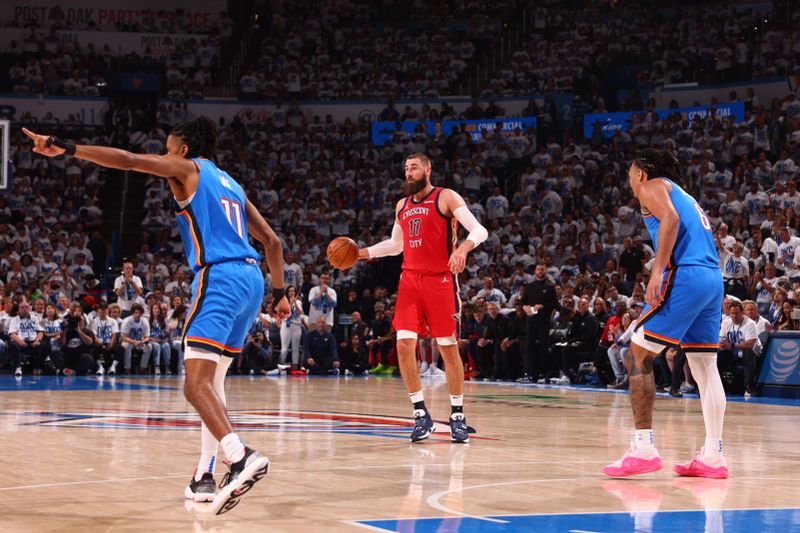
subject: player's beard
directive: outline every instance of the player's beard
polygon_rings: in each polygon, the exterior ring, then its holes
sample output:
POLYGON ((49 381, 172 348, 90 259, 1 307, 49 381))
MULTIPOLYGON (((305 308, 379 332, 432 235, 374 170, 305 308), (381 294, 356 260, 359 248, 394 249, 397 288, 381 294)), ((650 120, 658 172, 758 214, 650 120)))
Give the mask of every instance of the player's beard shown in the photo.
POLYGON ((406 196, 411 196, 416 194, 422 191, 427 185, 427 180, 428 179, 424 178, 420 180, 416 180, 412 181, 406 180, 404 184, 404 191, 406 196))

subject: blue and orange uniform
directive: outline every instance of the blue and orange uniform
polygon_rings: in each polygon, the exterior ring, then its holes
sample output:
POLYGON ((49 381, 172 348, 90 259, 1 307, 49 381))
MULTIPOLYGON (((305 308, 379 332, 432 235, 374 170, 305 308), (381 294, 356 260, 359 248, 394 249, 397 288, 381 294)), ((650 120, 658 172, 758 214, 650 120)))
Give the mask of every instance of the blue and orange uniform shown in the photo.
POLYGON ((211 161, 199 158, 190 160, 196 165, 199 176, 197 189, 193 196, 182 202, 175 202, 176 218, 186 252, 188 263, 195 273, 192 289, 192 301, 183 331, 184 345, 203 349, 220 355, 235 356, 241 352, 248 330, 259 312, 264 292, 264 281, 259 265, 259 255, 249 243, 246 216, 246 197, 240 185, 211 161))
MULTIPOLYGON (((676 241, 664 275, 660 300, 655 306, 647 305, 637 323, 636 330, 643 328, 644 339, 663 346, 682 346, 686 352, 717 352, 724 290, 712 228, 707 216, 694 198, 673 182, 665 179, 671 186, 670 199, 679 217, 679 226, 676 241)), ((644 222, 651 236, 656 250, 658 246, 659 219, 643 209, 644 222)))

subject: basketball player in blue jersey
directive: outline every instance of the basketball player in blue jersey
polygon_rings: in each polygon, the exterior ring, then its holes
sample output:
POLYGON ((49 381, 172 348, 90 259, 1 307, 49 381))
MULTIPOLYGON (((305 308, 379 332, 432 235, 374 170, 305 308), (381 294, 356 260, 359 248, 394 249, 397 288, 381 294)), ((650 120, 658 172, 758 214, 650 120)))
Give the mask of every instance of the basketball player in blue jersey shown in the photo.
POLYGON ((724 290, 712 228, 708 218, 696 201, 680 187, 680 165, 668 151, 646 149, 637 154, 628 171, 631 188, 640 204, 645 223, 654 243, 656 254, 646 292, 647 305, 637 322, 626 364, 629 373, 630 395, 635 425, 635 433, 632 447, 620 460, 603 468, 606 475, 617 477, 653 472, 662 468, 662 462, 654 444, 652 417, 655 392, 653 373, 653 360, 664 347, 683 347, 699 389, 706 431, 705 445, 697 457, 687 463, 674 466, 678 475, 717 478, 728 477, 728 468, 722 453, 722 432, 726 398, 716 363, 724 290))
POLYGON ((108 147, 80 145, 35 133, 23 128, 24 133, 34 141, 34 152, 50 157, 66 154, 109 168, 134 171, 166 178, 174 196, 176 215, 190 266, 194 270, 193 299, 183 332, 186 376, 184 391, 186 399, 196 408, 203 422, 201 433, 202 448, 200 461, 185 495, 196 501, 212 501, 211 511, 217 514, 227 512, 239 503, 239 498, 268 473, 268 458, 245 446, 233 429, 225 408, 224 379, 233 357, 240 353, 248 330, 258 313, 264 292, 264 280, 258 264, 259 255, 249 243, 250 232, 264 246, 274 285, 272 303, 278 322, 290 314, 288 302, 284 296, 282 246, 277 236, 245 195, 241 186, 213 163, 217 134, 213 123, 207 117, 199 117, 172 130, 167 138, 167 155, 144 155, 108 147), (217 494, 213 474, 216 454, 220 443, 229 461, 230 470, 217 494))

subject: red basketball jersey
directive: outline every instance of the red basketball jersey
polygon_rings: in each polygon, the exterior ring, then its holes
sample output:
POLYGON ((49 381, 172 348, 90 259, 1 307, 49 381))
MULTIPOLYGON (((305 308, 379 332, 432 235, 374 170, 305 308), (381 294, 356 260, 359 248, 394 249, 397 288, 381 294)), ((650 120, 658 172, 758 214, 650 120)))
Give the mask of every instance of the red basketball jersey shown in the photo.
POLYGON ((406 198, 398 214, 398 219, 403 232, 403 270, 413 271, 424 274, 438 274, 450 272, 448 261, 453 251, 456 239, 456 220, 443 215, 438 207, 438 199, 443 189, 439 187, 434 187, 431 192, 418 202, 411 196, 406 198))

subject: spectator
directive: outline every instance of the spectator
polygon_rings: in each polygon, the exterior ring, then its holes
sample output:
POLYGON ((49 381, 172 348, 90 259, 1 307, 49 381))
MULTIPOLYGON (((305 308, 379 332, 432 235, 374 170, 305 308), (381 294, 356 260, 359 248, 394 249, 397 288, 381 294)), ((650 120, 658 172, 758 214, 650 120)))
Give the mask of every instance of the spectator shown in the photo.
POLYGON ((309 322, 317 323, 317 319, 321 316, 325 318, 329 332, 334 324, 334 308, 336 307, 337 299, 336 291, 330 287, 330 276, 327 272, 323 272, 320 276, 319 285, 311 289, 308 296, 310 307, 308 318, 309 322))
POLYGON ((495 287, 494 280, 490 275, 483 278, 483 287, 472 300, 473 303, 479 299, 483 299, 487 303, 495 303, 499 308, 505 306, 507 299, 504 293, 495 287))
POLYGON ((69 314, 64 320, 64 330, 63 363, 55 365, 62 368, 65 375, 81 374, 88 374, 94 367, 94 359, 91 354, 91 347, 95 341, 93 335, 87 326, 81 305, 77 303, 72 303, 69 314))
POLYGON ((481 373, 475 379, 486 379, 499 380, 505 378, 505 369, 499 353, 502 341, 507 337, 510 327, 508 318, 500 313, 498 304, 494 302, 487 302, 486 306, 489 317, 481 337, 477 340, 478 348, 478 366, 481 373))
POLYGON ((291 370, 296 372, 300 367, 300 344, 304 326, 308 319, 303 312, 302 306, 300 301, 297 297, 297 290, 295 286, 291 285, 286 287, 286 294, 291 310, 291 315, 282 322, 280 330, 281 345, 280 356, 280 365, 286 364, 286 359, 290 349, 292 350, 291 370))
POLYGON ((131 374, 132 355, 137 354, 141 356, 139 367, 140 372, 144 373, 148 367, 149 358, 152 350, 152 346, 148 340, 150 336, 150 330, 149 323, 143 318, 144 308, 139 304, 133 304, 131 308, 131 315, 123 320, 120 329, 122 340, 122 345, 124 352, 124 365, 126 374, 131 374))
POLYGON ((370 353, 370 361, 377 361, 376 366, 370 370, 370 373, 379 374, 394 374, 397 370, 396 366, 391 365, 390 357, 393 349, 392 342, 394 333, 390 318, 386 315, 383 303, 379 302, 375 304, 375 317, 370 325, 371 337, 366 343, 370 353))
POLYGON ((345 370, 345 375, 359 375, 368 373, 370 368, 368 352, 365 344, 359 334, 353 333, 348 341, 343 348, 341 358, 343 366, 345 370))
POLYGON ((115 279, 114 287, 114 291, 117 297, 117 303, 119 306, 122 314, 122 318, 128 317, 132 312, 132 307, 139 299, 143 293, 143 284, 141 278, 133 274, 133 265, 130 261, 123 264, 123 271, 121 275, 115 279))
POLYGON ((273 359, 273 352, 272 347, 264 331, 255 331, 248 339, 243 349, 241 356, 242 363, 241 367, 243 372, 252 375, 256 374, 267 375, 273 375, 279 373, 278 369, 273 359))
POLYGON ((305 365, 308 374, 319 375, 339 375, 340 369, 340 361, 338 357, 337 344, 333 336, 327 329, 327 322, 324 316, 319 316, 316 321, 316 329, 310 332, 306 335, 304 347, 305 365))
POLYGON ((41 325, 36 323, 30 313, 30 303, 24 300, 19 303, 17 316, 10 319, 8 327, 10 360, 12 365, 15 369, 15 377, 22 377, 23 367, 30 368, 35 375, 41 373, 45 355, 49 345, 43 343, 43 333, 41 325))
POLYGON ((155 376, 161 375, 162 371, 162 363, 167 375, 171 375, 171 344, 169 331, 165 316, 160 303, 152 303, 149 320, 150 332, 147 338, 151 349, 155 376))
MULTIPOLYGON (((718 354, 718 364, 722 374, 734 375, 738 374, 737 368, 739 364, 748 367, 745 361, 752 361, 756 358, 753 350, 758 337, 757 328, 755 322, 745 315, 742 303, 738 301, 732 301, 729 305, 730 316, 723 319, 720 332, 720 348, 718 354)), ((748 373, 742 384, 729 382, 725 383, 729 388, 733 386, 735 391, 752 380, 752 376, 748 373)), ((789 300, 784 304, 789 305, 789 300)))
POLYGON ((185 374, 184 364, 183 341, 182 334, 186 319, 187 311, 187 307, 183 305, 179 305, 173 309, 168 325, 171 348, 171 352, 176 354, 175 360, 176 364, 175 372, 181 375, 185 374))
POLYGON ((64 324, 61 318, 57 315, 55 306, 52 304, 46 304, 44 315, 39 321, 43 334, 42 343, 44 347, 45 360, 49 356, 51 360, 62 360, 63 356, 62 349, 64 345, 64 324))
POLYGON ((98 376, 102 376, 107 372, 109 376, 115 376, 117 366, 123 359, 123 354, 121 346, 119 342, 119 325, 108 313, 108 306, 104 302, 100 302, 97 309, 97 315, 91 323, 90 328, 94 336, 94 344, 95 360, 98 368, 96 372, 98 376))
POLYGON ((758 396, 760 392, 758 385, 758 380, 763 362, 763 345, 766 343, 770 333, 773 329, 772 325, 758 313, 757 304, 751 300, 747 300, 743 302, 744 314, 755 323, 757 336, 752 352, 747 350, 743 353, 744 365, 745 391, 751 395, 758 396))
POLYGON ((585 298, 581 298, 578 305, 578 311, 572 319, 571 327, 568 332, 565 345, 561 346, 561 383, 568 384, 576 381, 578 374, 578 363, 592 360, 598 344, 598 338, 597 323, 594 317, 589 311, 589 301, 585 298))
POLYGON ((620 321, 613 326, 614 341, 607 351, 609 361, 612 367, 615 378, 614 382, 608 385, 608 389, 622 389, 628 387, 628 378, 625 363, 630 343, 636 324, 636 320, 632 318, 631 313, 626 312, 621 315, 620 321))

